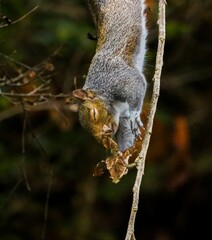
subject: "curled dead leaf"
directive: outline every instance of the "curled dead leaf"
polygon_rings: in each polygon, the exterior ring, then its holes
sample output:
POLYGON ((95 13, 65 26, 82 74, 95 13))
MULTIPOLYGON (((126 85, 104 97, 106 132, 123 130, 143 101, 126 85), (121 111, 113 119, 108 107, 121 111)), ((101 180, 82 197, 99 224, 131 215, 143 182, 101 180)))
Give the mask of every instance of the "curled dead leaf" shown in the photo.
POLYGON ((106 161, 106 166, 110 174, 110 177, 114 183, 118 183, 122 177, 123 176, 126 174, 127 174, 128 170, 126 165, 124 161, 121 156, 117 155, 118 156, 112 156, 107 158, 106 161))

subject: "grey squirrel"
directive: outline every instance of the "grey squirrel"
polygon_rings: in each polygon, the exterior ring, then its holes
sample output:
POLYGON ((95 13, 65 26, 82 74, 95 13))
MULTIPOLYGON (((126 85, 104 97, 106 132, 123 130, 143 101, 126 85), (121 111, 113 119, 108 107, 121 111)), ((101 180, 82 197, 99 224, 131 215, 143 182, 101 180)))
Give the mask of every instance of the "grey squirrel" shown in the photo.
POLYGON ((90 131, 94 137, 106 147, 111 149, 115 152, 119 151, 123 151, 133 145, 136 137, 140 135, 139 127, 143 127, 140 119, 140 115, 146 90, 146 80, 143 71, 144 59, 146 51, 146 42, 147 32, 146 25, 145 0, 89 0, 89 6, 97 31, 97 42, 96 51, 91 63, 83 88, 73 91, 73 96, 79 101, 71 106, 71 110, 79 111, 79 119, 83 127, 90 131))

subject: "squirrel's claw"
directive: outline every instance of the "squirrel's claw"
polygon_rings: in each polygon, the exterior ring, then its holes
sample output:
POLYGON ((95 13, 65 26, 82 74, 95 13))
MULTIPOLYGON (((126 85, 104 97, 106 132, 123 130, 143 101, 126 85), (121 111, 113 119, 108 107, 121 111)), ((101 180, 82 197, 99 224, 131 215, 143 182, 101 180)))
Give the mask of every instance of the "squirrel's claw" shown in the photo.
POLYGON ((134 119, 130 119, 131 123, 131 127, 133 134, 137 137, 141 135, 140 127, 141 129, 143 126, 143 122, 142 124, 140 117, 138 116, 134 119))

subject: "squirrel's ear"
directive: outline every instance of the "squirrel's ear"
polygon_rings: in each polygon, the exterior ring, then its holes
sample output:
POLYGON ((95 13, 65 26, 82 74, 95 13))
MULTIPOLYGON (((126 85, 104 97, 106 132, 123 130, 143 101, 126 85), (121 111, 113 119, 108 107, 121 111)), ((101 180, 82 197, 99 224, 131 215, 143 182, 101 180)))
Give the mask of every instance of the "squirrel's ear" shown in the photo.
POLYGON ((93 99, 95 97, 94 93, 90 92, 92 91, 81 89, 76 89, 78 90, 73 91, 73 96, 78 99, 78 100, 83 101, 90 99, 93 99))
POLYGON ((78 112, 79 110, 79 105, 80 104, 74 103, 70 105, 69 108, 72 112, 78 112))

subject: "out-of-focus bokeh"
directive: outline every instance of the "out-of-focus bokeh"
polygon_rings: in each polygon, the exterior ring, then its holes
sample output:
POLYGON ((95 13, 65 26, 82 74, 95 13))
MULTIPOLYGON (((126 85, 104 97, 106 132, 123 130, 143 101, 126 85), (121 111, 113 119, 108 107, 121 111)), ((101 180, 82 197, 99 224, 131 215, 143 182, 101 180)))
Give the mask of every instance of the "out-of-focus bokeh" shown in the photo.
MULTIPOLYGON (((77 116, 69 111, 63 99, 50 99, 47 103, 31 106, 34 100, 29 98, 24 110, 19 98, 13 99, 13 103, 6 97, 0 96, 0 240, 46 239, 57 240, 123 240, 126 232, 132 199, 132 189, 135 178, 136 171, 132 170, 117 184, 113 184, 106 173, 101 177, 92 177, 94 166, 107 155, 104 150, 80 125, 77 116), (14 104, 15 100, 21 104, 14 104)), ((212 239, 211 227, 212 201, 212 123, 212 87, 212 0, 169 0, 167 6, 167 36, 159 102, 142 185, 139 209, 136 222, 136 240, 153 240, 212 239)), ((30 67, 28 78, 34 76, 33 66, 39 66, 44 63, 39 71, 43 78, 52 80, 45 91, 55 94, 70 94, 77 87, 83 86, 86 74, 95 49, 95 41, 88 40, 87 33, 95 34, 95 29, 87 5, 87 0, 0 0, 0 22, 9 26, 0 29, 0 72, 1 84, 5 76, 14 79, 30 67), (19 19, 32 9, 39 5, 38 9, 14 24, 10 22, 19 19)), ((144 108, 147 112, 151 94, 157 44, 157 1, 149 0, 147 2, 151 9, 148 13, 148 50, 145 71, 149 86, 144 108)), ((28 85, 12 89, 17 93, 25 93, 35 86, 28 85)), ((0 87, 1 92, 12 91, 7 87, 0 87)))

